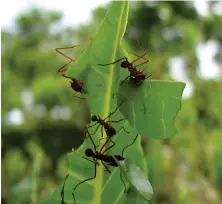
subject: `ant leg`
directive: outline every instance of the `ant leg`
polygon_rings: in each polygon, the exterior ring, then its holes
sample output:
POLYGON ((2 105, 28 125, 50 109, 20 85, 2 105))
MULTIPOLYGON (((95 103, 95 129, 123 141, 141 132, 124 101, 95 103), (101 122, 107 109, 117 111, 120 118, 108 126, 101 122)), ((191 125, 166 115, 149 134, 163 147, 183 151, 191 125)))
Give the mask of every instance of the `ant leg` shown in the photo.
POLYGON ((75 60, 71 58, 59 50, 65 49, 63 50, 68 49, 74 48, 82 45, 79 45, 81 44, 73 46, 72 46, 60 48, 57 48, 55 49, 57 53, 58 53, 64 57, 72 61, 73 61, 75 60))
POLYGON ((100 141, 103 139, 105 139, 107 138, 103 138, 103 126, 101 126, 101 137, 99 141, 99 145, 97 147, 101 146, 100 145, 100 141))
MULTIPOLYGON (((93 161, 85 157, 81 157, 83 158, 95 164, 95 161, 93 161)), ((96 164, 99 165, 99 164, 96 160, 96 164)))
MULTIPOLYGON (((86 179, 83 181, 77 184, 73 189, 75 191, 78 185, 79 186, 81 184, 85 183, 84 182, 92 180, 96 178, 96 174, 97 166, 95 162, 94 168, 94 176, 90 178, 86 179)), ((72 191, 72 195, 73 197, 74 203, 76 203, 75 198, 75 196, 73 192, 72 191)), ((96 162, 98 161, 94 161, 96 162)))
POLYGON ((96 125, 98 123, 96 122, 93 124, 86 127, 89 128, 90 128, 96 125))
MULTIPOLYGON (((139 57, 141 57, 139 58, 144 60, 146 61, 142 63, 137 65, 134 65, 134 69, 135 68, 144 64, 148 63, 150 61, 148 59, 143 57, 144 56, 140 56, 135 53, 131 53, 133 54, 139 57)), ((143 71, 144 71, 144 70, 143 69, 143 71)))
POLYGON ((105 64, 97 64, 100 66, 104 66, 114 64, 124 59, 127 61, 128 61, 126 57, 122 57, 124 58, 121 58, 111 63, 105 64))
POLYGON ((143 59, 147 61, 147 59, 149 63, 149 60, 142 55, 138 55, 137 53, 132 52, 130 53, 136 56, 141 58, 139 59, 143 59))
POLYGON ((114 147, 116 143, 109 137, 100 150, 101 154, 105 154, 105 152, 106 152, 110 149, 114 147), (102 152, 102 150, 109 141, 112 142, 112 145, 110 146, 102 152))
MULTIPOLYGON (((58 53, 64 57, 72 61, 73 61, 75 60, 71 58, 67 55, 60 51, 61 50, 71 49, 77 47, 81 46, 81 45, 81 44, 78 45, 70 46, 66 47, 58 48, 55 49, 57 53, 58 53)), ((88 44, 88 43, 89 42, 93 40, 91 39, 88 41, 86 41, 88 42, 86 43, 82 44, 82 45, 86 44, 88 44)), ((82 50, 81 53, 83 52, 82 50)))
MULTIPOLYGON (((87 129, 87 133, 93 145, 94 149, 95 153, 96 151, 96 146, 89 132, 88 131, 87 129)), ((94 161, 95 161, 95 160, 94 159, 94 161)))
POLYGON ((135 68, 144 64, 148 63, 149 60, 146 59, 146 61, 142 63, 135 66, 133 67, 135 68))
POLYGON ((109 114, 104 120, 105 120, 114 114, 121 105, 125 102, 126 98, 124 98, 120 104, 116 107, 114 111, 109 114))
POLYGON ((76 185, 73 189, 75 191, 77 187, 78 186, 83 183, 87 181, 88 181, 92 180, 96 178, 96 173, 97 167, 96 162, 98 161, 93 160, 95 161, 94 170, 94 176, 90 178, 86 179, 82 181, 77 184, 76 185))
POLYGON ((99 145, 95 146, 98 148, 100 145, 100 141, 104 139, 107 139, 105 138, 100 138, 99 143, 99 145))
POLYGON ((100 124, 99 124, 96 129, 91 135, 94 135, 97 131, 100 126, 100 124))
POLYGON ((140 134, 137 134, 132 143, 126 146, 122 151, 122 157, 123 155, 125 150, 129 147, 134 144, 139 135, 140 134))
POLYGON ((66 181, 69 176, 69 175, 68 173, 64 181, 61 193, 61 204, 65 204, 64 199, 64 188, 66 181))
POLYGON ((124 185, 124 195, 126 192, 126 185, 122 177, 121 171, 120 173, 120 178, 124 185))
POLYGON ((126 120, 124 119, 126 118, 115 121, 108 121, 114 123, 118 123, 124 120, 126 120))
POLYGON ((116 134, 122 129, 123 129, 125 133, 129 134, 131 132, 126 131, 126 130, 123 125, 116 133, 116 134))
MULTIPOLYGON (((134 53, 132 54, 134 54, 138 57, 130 63, 132 64, 141 59, 144 59, 147 60, 143 57, 147 54, 145 53, 141 55, 138 55, 134 53)), ((134 67, 135 67, 135 66, 134 65, 134 67)))
POLYGON ((108 167, 107 167, 103 161, 101 161, 104 167, 105 167, 105 171, 107 171, 108 173, 112 173, 111 172, 108 167))
POLYGON ((127 77, 121 82, 121 87, 125 81, 129 78, 131 77, 129 76, 127 77))
MULTIPOLYGON (((57 72, 60 73, 66 72, 68 70, 67 66, 74 61, 72 60, 70 60, 70 62, 64 65, 60 68, 59 68, 57 72)), ((63 76, 67 78, 69 77, 66 77, 63 73, 62 76, 63 76)))

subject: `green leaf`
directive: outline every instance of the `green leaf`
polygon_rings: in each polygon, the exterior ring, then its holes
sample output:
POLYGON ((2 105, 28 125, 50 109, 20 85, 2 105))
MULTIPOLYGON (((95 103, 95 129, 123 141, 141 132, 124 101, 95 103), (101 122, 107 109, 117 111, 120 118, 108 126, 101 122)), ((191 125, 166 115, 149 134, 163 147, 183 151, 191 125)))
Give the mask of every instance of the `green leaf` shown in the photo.
POLYGON ((129 81, 125 82, 119 89, 118 100, 120 103, 125 97, 128 99, 120 109, 121 112, 129 122, 131 126, 137 129, 138 133, 144 136, 148 136, 153 138, 160 139, 168 138, 173 136, 178 132, 174 126, 174 122, 175 118, 181 107, 181 100, 182 94, 186 83, 181 82, 165 81, 151 80, 149 81, 144 81, 141 85, 136 87, 131 85, 129 81))
POLYGON ((120 2, 112 2, 104 19, 98 31, 94 37, 92 37, 92 41, 80 56, 69 67, 67 75, 74 78, 84 82, 84 87, 87 92, 87 102, 92 111, 95 113, 105 117, 109 114, 109 110, 110 106, 114 106, 116 102, 112 104, 112 94, 117 92, 119 84, 120 77, 119 76, 120 69, 118 64, 114 64, 107 66, 99 66, 98 63, 105 63, 112 62, 120 56, 124 56, 121 47, 121 42, 126 28, 128 15, 129 3, 126 1, 122 1, 120 2))
MULTIPOLYGON (((126 27, 128 14, 128 2, 113 2, 108 10, 107 14, 97 33, 88 47, 70 67, 67 74, 72 77, 82 81, 84 81, 84 87, 88 93, 87 94, 87 100, 92 112, 97 114, 102 118, 107 117, 112 110, 116 108, 116 100, 112 99, 112 94, 117 92, 120 78, 119 75, 120 70, 118 65, 111 65, 103 67, 98 65, 100 63, 112 62, 122 54, 120 44, 126 27)), ((119 168, 109 167, 113 173, 111 174, 106 173, 101 163, 97 168, 97 175, 95 179, 78 186, 78 187, 75 191, 76 203, 93 203, 97 204, 104 203, 123 203, 125 198, 124 191, 124 187, 120 178, 119 177, 119 168)), ((82 158, 87 148, 91 148, 93 147, 89 139, 85 139, 84 142, 76 152, 68 154, 69 168, 69 176, 66 182, 64 190, 65 198, 65 202, 69 203, 73 202, 72 192, 76 184, 94 175, 94 164, 82 158)), ((123 148, 132 141, 137 132, 125 122, 124 128, 131 133, 129 134, 122 131, 115 135, 113 139, 116 144, 114 148, 107 152, 108 155, 120 154, 123 148)), ((146 172, 146 163, 140 143, 138 139, 135 144, 125 152, 127 157, 138 159, 136 164, 146 172)), ((50 199, 61 201, 61 194, 62 184, 55 192, 50 199)), ((113 115, 111 120, 118 120, 123 118, 119 112, 117 112, 113 115)), ((98 144, 101 132, 97 130, 97 134, 93 136, 93 140, 98 144)), ((123 122, 119 123, 113 123, 112 125, 117 131, 123 126, 123 122)), ((100 143, 104 144, 104 140, 100 143)))
POLYGON ((119 161, 113 157, 119 165, 122 173, 128 181, 133 187, 142 197, 143 198, 148 201, 151 200, 153 194, 153 190, 151 185, 147 178, 144 175, 140 168, 133 163, 130 159, 126 159, 123 161, 119 161))
MULTIPOLYGON (((124 186, 120 178, 120 173, 118 167, 112 167, 108 166, 112 173, 110 174, 106 172, 101 171, 99 171, 97 166, 97 177, 93 180, 82 184, 78 186, 74 192, 77 203, 85 203, 83 204, 92 203, 98 204, 103 203, 122 203, 126 197, 124 193, 124 186), (97 191, 99 192, 97 195, 97 191)), ((93 148, 93 147, 89 138, 86 138, 82 146, 76 151, 72 153, 68 154, 69 168, 69 176, 65 184, 64 191, 64 201, 68 203, 74 203, 72 195, 73 189, 76 184, 88 178, 93 177, 94 173, 94 164, 82 158, 86 149, 89 148, 93 148)), ((128 134, 123 131, 120 131, 113 139, 116 144, 113 148, 108 151, 107 155, 121 155, 122 149, 129 144, 131 144, 135 137, 136 133, 128 124, 129 123, 125 122, 124 126, 126 130, 132 132, 128 134)), ((147 171, 146 166, 146 161, 144 157, 141 145, 140 136, 135 143, 125 151, 124 157, 128 157, 132 160, 145 172, 147 171)), ((61 202, 61 195, 62 185, 60 185, 50 199, 53 199, 61 202)), ((93 140, 96 139, 93 135, 93 140)), ((98 139, 95 143, 98 144, 98 139)), ((99 167, 102 167, 101 163, 99 167)))

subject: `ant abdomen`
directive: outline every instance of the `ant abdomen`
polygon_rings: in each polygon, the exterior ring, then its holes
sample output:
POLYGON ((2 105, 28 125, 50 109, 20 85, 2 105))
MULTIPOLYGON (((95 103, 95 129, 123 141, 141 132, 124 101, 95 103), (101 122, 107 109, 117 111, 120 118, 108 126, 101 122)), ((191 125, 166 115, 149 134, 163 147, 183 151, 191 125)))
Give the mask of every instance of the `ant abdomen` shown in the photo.
POLYGON ((145 80, 146 76, 146 75, 142 73, 138 73, 137 75, 129 77, 131 78, 129 79, 133 82, 132 83, 136 85, 141 83, 145 80))
POLYGON ((116 130, 112 127, 111 126, 108 130, 107 128, 107 135, 110 137, 114 136, 116 134, 116 130))

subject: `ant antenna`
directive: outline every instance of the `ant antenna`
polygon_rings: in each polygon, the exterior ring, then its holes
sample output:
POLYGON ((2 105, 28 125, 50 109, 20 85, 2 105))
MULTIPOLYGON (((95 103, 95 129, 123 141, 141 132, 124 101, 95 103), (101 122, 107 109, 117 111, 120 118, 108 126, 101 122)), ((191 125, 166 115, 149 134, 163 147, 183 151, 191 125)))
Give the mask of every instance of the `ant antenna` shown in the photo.
POLYGON ((95 151, 96 153, 96 146, 88 130, 86 131, 93 145, 95 151))
POLYGON ((63 184, 62 190, 61 193, 61 204, 66 204, 64 201, 64 188, 66 181, 69 176, 69 175, 68 173, 63 184))
POLYGON ((137 134, 132 143, 123 148, 122 153, 122 157, 124 153, 124 152, 126 149, 134 144, 139 135, 140 134, 137 134))
POLYGON ((111 63, 105 64, 98 64, 98 65, 102 66, 111 65, 109 64, 114 64, 124 59, 127 60, 127 58, 125 57, 122 58, 117 60, 111 63))
POLYGON ((124 98, 120 104, 116 107, 114 111, 109 114, 104 120, 105 120, 115 113, 120 106, 125 102, 126 98, 124 98))

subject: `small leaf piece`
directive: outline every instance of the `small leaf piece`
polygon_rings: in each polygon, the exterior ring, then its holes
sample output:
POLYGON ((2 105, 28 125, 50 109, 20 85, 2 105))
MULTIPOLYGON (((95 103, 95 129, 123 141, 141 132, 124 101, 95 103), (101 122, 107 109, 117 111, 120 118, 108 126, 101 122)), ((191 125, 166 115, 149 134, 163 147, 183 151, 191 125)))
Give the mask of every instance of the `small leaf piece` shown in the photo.
POLYGON ((126 158, 124 161, 119 161, 117 160, 113 157, 118 164, 120 168, 121 173, 122 173, 133 188, 141 195, 141 197, 148 201, 151 200, 153 193, 153 189, 150 183, 144 175, 140 168, 137 166, 130 160, 126 158))

